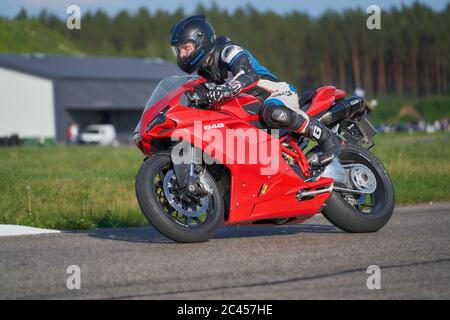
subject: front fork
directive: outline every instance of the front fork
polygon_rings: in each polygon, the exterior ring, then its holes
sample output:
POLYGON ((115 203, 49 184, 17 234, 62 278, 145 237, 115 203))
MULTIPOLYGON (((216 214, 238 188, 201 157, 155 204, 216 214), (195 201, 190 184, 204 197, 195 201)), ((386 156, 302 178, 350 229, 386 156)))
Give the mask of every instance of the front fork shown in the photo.
POLYGON ((179 189, 191 194, 196 195, 202 195, 209 194, 202 186, 201 180, 199 176, 195 171, 196 157, 196 148, 192 145, 186 145, 182 147, 183 153, 183 156, 181 156, 175 152, 171 151, 171 157, 178 186, 179 189), (186 156, 184 152, 188 152, 186 156))
POLYGON ((181 190, 190 184, 195 180, 195 148, 191 145, 183 145, 179 148, 180 145, 176 145, 172 150, 171 155, 171 159, 173 164, 174 170, 176 177, 178 186, 181 190), (179 154, 181 149, 182 155, 179 154))

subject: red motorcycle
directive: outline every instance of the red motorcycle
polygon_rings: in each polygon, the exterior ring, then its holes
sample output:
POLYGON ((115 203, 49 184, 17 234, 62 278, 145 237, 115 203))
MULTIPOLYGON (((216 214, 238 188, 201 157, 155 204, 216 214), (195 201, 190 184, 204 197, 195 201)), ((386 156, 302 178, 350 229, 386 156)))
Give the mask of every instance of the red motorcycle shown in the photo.
POLYGON ((367 119, 363 99, 356 97, 346 97, 346 93, 331 86, 322 87, 314 91, 304 92, 300 100, 300 107, 311 117, 316 117, 344 140, 342 152, 326 166, 318 166, 316 160, 321 151, 318 145, 312 147, 309 140, 291 131, 267 129, 261 121, 259 114, 261 103, 253 96, 241 94, 234 98, 211 106, 201 99, 198 89, 204 87, 205 79, 197 76, 176 76, 161 80, 146 105, 141 118, 133 134, 133 140, 146 157, 137 174, 135 187, 138 202, 142 211, 150 223, 164 235, 178 242, 197 242, 209 240, 221 225, 265 224, 274 225, 300 223, 320 212, 335 226, 347 232, 373 232, 383 227, 391 217, 394 206, 394 192, 391 180, 384 166, 369 150, 373 145, 373 137, 377 132, 367 119))

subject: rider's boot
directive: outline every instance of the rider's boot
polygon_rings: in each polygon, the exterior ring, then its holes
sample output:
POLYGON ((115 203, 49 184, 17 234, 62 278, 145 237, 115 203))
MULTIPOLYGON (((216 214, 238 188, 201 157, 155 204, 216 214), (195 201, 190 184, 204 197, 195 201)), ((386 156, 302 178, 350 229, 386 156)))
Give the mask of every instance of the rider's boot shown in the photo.
POLYGON ((317 142, 322 152, 318 159, 318 162, 321 166, 330 162, 340 153, 341 149, 341 141, 339 137, 327 127, 315 118, 309 118, 302 131, 305 137, 312 140, 317 142))

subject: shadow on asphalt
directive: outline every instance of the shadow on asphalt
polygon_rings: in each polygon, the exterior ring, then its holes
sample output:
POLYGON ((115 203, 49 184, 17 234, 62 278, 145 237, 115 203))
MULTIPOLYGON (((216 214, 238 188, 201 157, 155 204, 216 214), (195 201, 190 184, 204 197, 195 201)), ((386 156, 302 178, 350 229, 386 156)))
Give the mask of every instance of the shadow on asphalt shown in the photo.
MULTIPOLYGON (((229 227, 221 227, 212 239, 221 239, 244 238, 252 237, 273 236, 298 234, 307 233, 341 233, 343 232, 331 225, 311 224, 297 224, 299 225, 277 226, 243 226, 239 227, 235 226, 229 227)), ((84 231, 89 237, 104 239, 130 242, 151 243, 176 243, 160 234, 154 227, 142 227, 140 228, 112 229, 100 229, 84 231)))

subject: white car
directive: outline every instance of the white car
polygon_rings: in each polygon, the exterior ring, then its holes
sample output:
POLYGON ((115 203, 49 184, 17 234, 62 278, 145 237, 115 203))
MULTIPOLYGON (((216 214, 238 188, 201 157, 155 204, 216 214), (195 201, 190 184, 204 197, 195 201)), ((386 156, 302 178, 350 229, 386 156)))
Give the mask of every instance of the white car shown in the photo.
POLYGON ((81 143, 88 144, 97 144, 103 146, 111 145, 115 146, 118 145, 116 131, 113 125, 109 124, 94 124, 86 127, 82 132, 80 138, 81 143))

